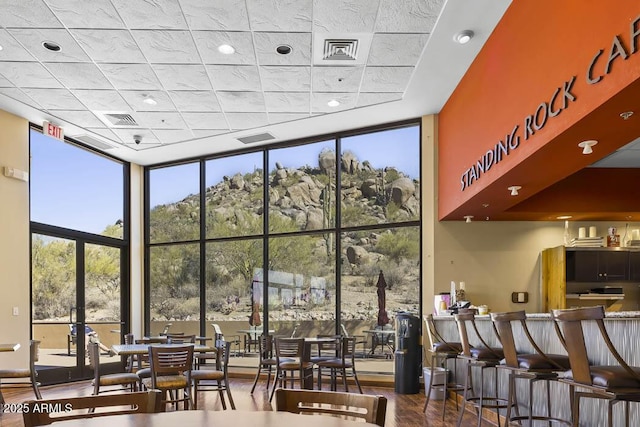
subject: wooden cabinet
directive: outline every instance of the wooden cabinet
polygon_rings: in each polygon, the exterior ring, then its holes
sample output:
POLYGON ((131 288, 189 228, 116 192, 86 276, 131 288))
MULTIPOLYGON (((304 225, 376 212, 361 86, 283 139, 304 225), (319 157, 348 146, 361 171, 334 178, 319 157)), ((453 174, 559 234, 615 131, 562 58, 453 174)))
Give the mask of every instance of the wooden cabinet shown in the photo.
POLYGON ((624 288, 640 282, 640 251, 626 248, 567 248, 561 246, 547 249, 542 252, 541 262, 543 312, 553 309, 563 309, 569 306, 600 304, 607 306, 622 302, 625 294, 597 294, 596 288, 602 288, 605 282, 616 287, 624 288))
POLYGON ((566 250, 566 280, 569 282, 595 282, 618 281, 625 281, 629 280, 630 263, 630 252, 622 250, 582 250, 570 251, 566 250))

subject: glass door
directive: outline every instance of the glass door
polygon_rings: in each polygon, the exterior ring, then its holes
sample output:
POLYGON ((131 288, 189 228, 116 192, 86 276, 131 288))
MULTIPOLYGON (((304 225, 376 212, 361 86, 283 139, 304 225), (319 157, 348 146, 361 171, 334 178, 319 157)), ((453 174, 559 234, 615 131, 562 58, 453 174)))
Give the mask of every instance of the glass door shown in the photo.
POLYGON ((108 351, 111 345, 120 342, 122 326, 122 248, 90 243, 81 239, 61 238, 33 232, 32 237, 32 322, 33 338, 41 341, 38 361, 36 365, 40 380, 44 385, 91 377, 86 349, 87 344, 92 341, 99 342, 101 347, 101 364, 111 364, 115 368, 120 359, 110 356, 108 351))

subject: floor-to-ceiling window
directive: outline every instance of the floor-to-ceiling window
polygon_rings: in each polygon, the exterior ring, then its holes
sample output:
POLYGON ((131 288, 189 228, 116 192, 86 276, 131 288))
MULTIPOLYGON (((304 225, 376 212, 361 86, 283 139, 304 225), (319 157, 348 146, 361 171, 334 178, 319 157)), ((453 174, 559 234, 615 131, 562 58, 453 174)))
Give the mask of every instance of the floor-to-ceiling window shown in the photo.
MULTIPOLYGON (((212 335, 211 323, 219 324, 225 334, 240 340, 239 353, 251 351, 252 331, 262 331, 266 325, 271 333, 281 336, 344 333, 361 336, 367 343, 359 353, 378 364, 371 371, 389 373, 392 369, 393 334, 379 331, 392 330, 395 313, 402 310, 420 314, 420 129, 417 123, 409 123, 385 129, 341 134, 288 145, 280 145, 173 165, 169 164, 148 168, 148 262, 147 283, 150 312, 146 323, 150 333, 157 332, 171 322, 171 330, 212 335)), ((233 364, 243 364, 239 357, 233 364)))
MULTIPOLYGON (((38 365, 41 382, 55 382, 90 376, 85 350, 88 338, 83 332, 87 326, 96 332, 99 340, 106 346, 120 342, 128 327, 128 257, 127 194, 128 172, 125 164, 72 143, 51 138, 32 128, 30 132, 30 184, 32 324, 32 337, 41 341, 38 365)), ((102 362, 115 368, 117 360, 104 353, 102 362)))

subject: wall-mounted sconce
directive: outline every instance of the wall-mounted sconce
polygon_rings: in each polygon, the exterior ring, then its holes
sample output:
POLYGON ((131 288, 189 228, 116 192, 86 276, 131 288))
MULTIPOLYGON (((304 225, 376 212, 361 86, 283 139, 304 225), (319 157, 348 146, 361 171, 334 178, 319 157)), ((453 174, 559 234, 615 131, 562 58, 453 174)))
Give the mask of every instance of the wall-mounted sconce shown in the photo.
POLYGON ((472 215, 467 215, 465 216, 464 216, 466 224, 467 223, 471 223, 473 218, 475 217, 472 215))
POLYGON ((582 148, 583 148, 582 154, 590 154, 593 152, 592 147, 596 145, 599 142, 595 140, 586 140, 581 142, 577 145, 582 148))
POLYGON ((519 195, 519 190, 523 187, 519 186, 511 186, 507 188, 510 190, 510 194, 511 196, 515 196, 519 195))

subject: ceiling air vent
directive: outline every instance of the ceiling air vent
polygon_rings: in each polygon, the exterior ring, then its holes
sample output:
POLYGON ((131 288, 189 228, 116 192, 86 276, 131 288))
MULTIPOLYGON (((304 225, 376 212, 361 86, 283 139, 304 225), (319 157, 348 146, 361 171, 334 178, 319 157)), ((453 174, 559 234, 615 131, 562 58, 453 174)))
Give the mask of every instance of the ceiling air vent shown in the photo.
POLYGON ((341 40, 333 39, 327 39, 324 41, 323 60, 341 60, 354 61, 357 59, 358 47, 358 39, 345 39, 341 40))
POLYGON ((262 133, 260 134, 259 134, 248 136, 237 138, 241 143, 247 144, 266 141, 270 140, 275 139, 275 137, 269 133, 262 133))
POLYGON ((115 147, 91 136, 84 134, 83 135, 73 136, 73 139, 77 140, 85 144, 100 150, 107 150, 115 148, 115 147))
POLYGON ((102 121, 110 127, 115 128, 124 128, 139 127, 139 124, 135 120, 131 114, 124 112, 117 112, 104 111, 100 112, 95 112, 102 121))

